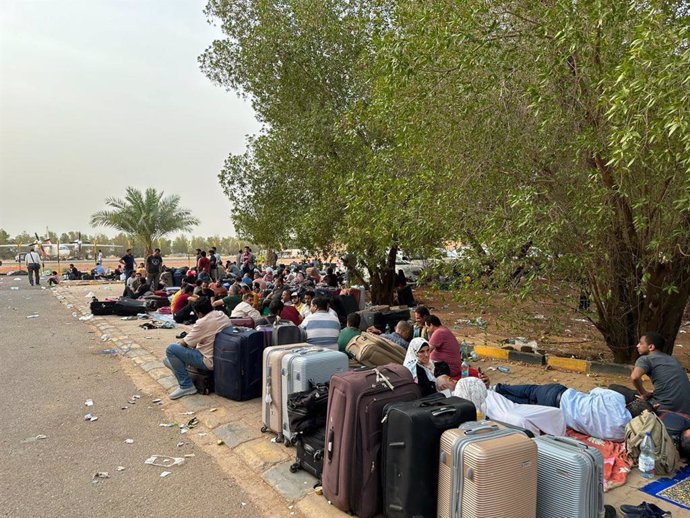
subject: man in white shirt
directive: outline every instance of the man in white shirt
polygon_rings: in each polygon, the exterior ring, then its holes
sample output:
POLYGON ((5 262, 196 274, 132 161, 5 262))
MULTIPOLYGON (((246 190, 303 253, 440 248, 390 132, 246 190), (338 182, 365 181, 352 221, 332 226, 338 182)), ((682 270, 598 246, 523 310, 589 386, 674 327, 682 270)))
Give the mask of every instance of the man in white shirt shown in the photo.
POLYGON ((29 283, 32 287, 35 281, 35 285, 40 285, 40 275, 39 277, 41 259, 39 254, 32 247, 30 251, 26 254, 24 260, 27 267, 29 283))
POLYGON ((316 297, 312 303, 312 312, 299 326, 306 331, 307 339, 307 343, 314 345, 324 346, 337 350, 337 342, 341 328, 339 319, 335 316, 329 313, 329 306, 328 301, 324 298, 316 297))
POLYGON ((166 350, 166 357, 163 362, 166 366, 172 370, 179 384, 179 388, 172 392, 169 397, 173 399, 178 399, 184 396, 195 394, 197 390, 187 372, 187 364, 203 371, 213 371, 213 358, 215 336, 224 329, 232 325, 228 317, 222 312, 213 310, 210 299, 202 297, 193 303, 193 309, 197 316, 197 321, 187 335, 178 343, 169 345, 166 350))
POLYGON ((261 317, 261 313, 252 306, 251 302, 253 299, 253 295, 250 293, 245 293, 242 298, 242 302, 239 303, 233 310, 229 318, 252 318, 256 323, 261 317))

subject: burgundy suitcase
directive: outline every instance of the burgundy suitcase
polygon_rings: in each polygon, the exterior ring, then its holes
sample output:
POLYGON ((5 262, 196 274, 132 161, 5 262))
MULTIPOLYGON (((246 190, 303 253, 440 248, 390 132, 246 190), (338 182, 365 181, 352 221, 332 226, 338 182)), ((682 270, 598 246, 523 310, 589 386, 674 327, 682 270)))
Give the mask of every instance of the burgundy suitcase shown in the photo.
POLYGON ((382 421, 384 407, 389 403, 414 400, 420 397, 419 387, 414 383, 410 370, 401 365, 389 364, 371 370, 353 371, 333 375, 330 382, 326 434, 326 448, 323 469, 323 495, 340 510, 365 518, 373 516, 381 511, 380 456, 382 444, 382 421))

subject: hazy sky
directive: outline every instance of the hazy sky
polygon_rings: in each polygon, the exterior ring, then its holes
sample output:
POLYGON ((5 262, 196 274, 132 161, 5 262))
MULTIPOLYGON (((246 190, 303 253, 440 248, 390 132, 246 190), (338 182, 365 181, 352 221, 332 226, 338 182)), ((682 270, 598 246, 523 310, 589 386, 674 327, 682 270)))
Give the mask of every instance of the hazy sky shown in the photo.
MULTIPOLYGON (((198 70, 197 57, 221 31, 207 24, 203 11, 204 0, 0 0, 0 226, 13 235, 23 231, 45 233, 46 226, 57 233, 76 230, 92 234, 88 216, 103 208, 106 196, 123 197, 126 185, 142 188, 151 186, 181 196, 181 201, 202 223, 192 231, 198 235, 231 234, 230 206, 218 184, 217 175, 227 154, 244 150, 244 136, 259 129, 248 103, 214 85, 198 70)), ((114 231, 100 229, 111 236, 114 231)))

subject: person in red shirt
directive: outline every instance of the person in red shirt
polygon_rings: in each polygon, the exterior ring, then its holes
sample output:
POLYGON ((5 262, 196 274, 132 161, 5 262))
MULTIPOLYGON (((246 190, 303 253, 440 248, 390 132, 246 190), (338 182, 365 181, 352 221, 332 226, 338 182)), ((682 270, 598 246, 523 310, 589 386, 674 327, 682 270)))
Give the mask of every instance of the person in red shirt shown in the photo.
POLYGON ((187 284, 182 290, 183 290, 174 300, 171 309, 174 320, 179 323, 189 320, 192 313, 191 310, 191 303, 198 299, 193 294, 194 285, 187 284))
POLYGON ((211 268, 211 264, 210 260, 207 256, 206 251, 202 251, 197 264, 198 278, 204 280, 211 280, 210 273, 211 268))
POLYGON ((444 362, 450 367, 450 377, 458 377, 461 375, 462 363, 462 358, 458 341, 450 330, 446 327, 442 326, 439 318, 435 315, 430 315, 426 320, 430 337, 429 344, 432 349, 431 355, 431 359, 436 362, 444 362))
POLYGON ((274 300, 269 306, 269 310, 272 315, 278 315, 281 319, 290 321, 296 325, 300 325, 302 318, 298 311, 293 306, 289 305, 284 305, 282 301, 278 300, 274 300))

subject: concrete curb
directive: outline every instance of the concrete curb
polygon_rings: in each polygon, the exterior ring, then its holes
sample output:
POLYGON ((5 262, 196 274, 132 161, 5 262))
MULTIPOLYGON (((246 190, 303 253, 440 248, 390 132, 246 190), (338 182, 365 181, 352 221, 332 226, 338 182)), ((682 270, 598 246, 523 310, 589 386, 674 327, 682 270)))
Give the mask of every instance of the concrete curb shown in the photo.
POLYGON ((546 363, 546 359, 545 355, 537 353, 532 353, 510 350, 509 349, 508 359, 511 361, 517 361, 526 363, 531 364, 539 365, 543 365, 546 363))

